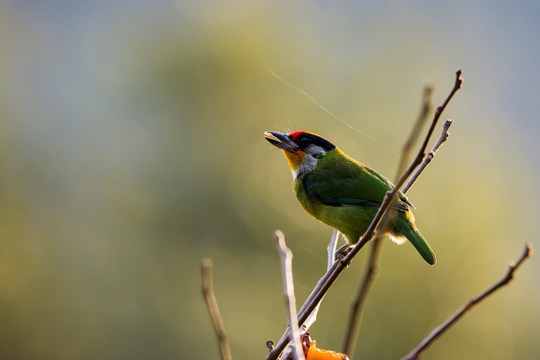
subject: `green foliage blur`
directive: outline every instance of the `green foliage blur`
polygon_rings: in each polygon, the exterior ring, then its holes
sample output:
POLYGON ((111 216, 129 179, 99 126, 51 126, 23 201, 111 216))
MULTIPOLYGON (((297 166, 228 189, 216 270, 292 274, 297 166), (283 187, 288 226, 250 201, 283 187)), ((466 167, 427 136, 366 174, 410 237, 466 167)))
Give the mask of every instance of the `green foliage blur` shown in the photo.
MULTIPOLYGON (((456 68, 463 68, 465 83, 443 117, 455 119, 450 138, 408 195, 416 207, 416 223, 439 257, 436 267, 428 267, 409 244, 397 246, 385 240, 380 271, 368 302, 355 359, 394 359, 404 355, 457 308, 500 278, 528 240, 538 246, 538 129, 538 72, 534 60, 540 53, 532 26, 539 6, 460 2, 447 5, 342 2, 200 1, 113 2, 23 1, 0 3, 0 359, 216 359, 220 354, 201 292, 200 265, 204 256, 213 259, 216 293, 235 359, 261 359, 266 355, 265 340, 280 338, 286 324, 279 260, 272 237, 273 230, 282 229, 294 254, 293 266, 298 303, 302 303, 326 268, 326 244, 333 231, 305 214, 293 196, 290 173, 284 157, 263 139, 263 131, 311 130, 331 140, 351 156, 393 179, 400 151, 419 111, 423 85, 435 85, 434 102, 440 104, 452 86, 456 68)), ((539 353, 540 313, 539 264, 534 256, 517 274, 516 281, 479 306, 426 352, 425 359, 535 359, 539 353)), ((363 251, 335 285, 321 307, 318 320, 310 332, 321 348, 341 351, 350 305, 359 285, 368 251, 363 251)))

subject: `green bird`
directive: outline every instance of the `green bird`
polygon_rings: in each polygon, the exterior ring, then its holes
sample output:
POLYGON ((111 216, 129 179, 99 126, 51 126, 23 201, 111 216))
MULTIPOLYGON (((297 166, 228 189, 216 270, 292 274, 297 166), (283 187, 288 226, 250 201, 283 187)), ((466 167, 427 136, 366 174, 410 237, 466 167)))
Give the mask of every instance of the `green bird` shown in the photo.
MULTIPOLYGON (((377 212, 386 193, 393 188, 393 184, 377 172, 349 157, 333 144, 319 135, 305 131, 298 131, 288 134, 270 131, 265 133, 266 138, 271 144, 283 150, 291 169, 294 181, 294 188, 297 198, 305 211, 318 220, 336 229, 346 236, 349 244, 355 244, 364 233, 377 212)), ((404 194, 399 192, 392 205, 397 214, 392 224, 382 231, 399 245, 409 240, 426 262, 432 265, 437 261, 435 255, 416 227, 411 209, 414 207, 404 194)))

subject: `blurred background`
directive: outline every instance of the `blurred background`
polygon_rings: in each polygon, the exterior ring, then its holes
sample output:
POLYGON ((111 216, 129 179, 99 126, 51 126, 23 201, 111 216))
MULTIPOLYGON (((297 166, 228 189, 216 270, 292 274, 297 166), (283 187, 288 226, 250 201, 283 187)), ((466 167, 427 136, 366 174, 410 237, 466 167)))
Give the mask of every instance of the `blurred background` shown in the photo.
MULTIPOLYGON (((274 229, 282 229, 294 254, 293 265, 298 303, 302 302, 326 268, 326 245, 333 231, 306 215, 293 196, 290 171, 283 155, 264 140, 263 131, 313 130, 332 141, 350 155, 394 180, 400 149, 418 114, 424 85, 434 84, 434 102, 439 105, 453 85, 455 69, 463 68, 464 85, 443 116, 455 120, 449 140, 408 195, 415 205, 417 224, 439 258, 436 266, 428 267, 409 244, 399 247, 385 240, 380 272, 369 299, 354 359, 398 359, 457 308, 500 278, 528 240, 538 247, 540 121, 539 26, 540 6, 535 1, 410 1, 172 1, 126 1, 5 0, 0 5, 0 359, 217 359, 220 353, 201 294, 200 263, 205 256, 213 259, 215 289, 235 359, 261 359, 266 355, 265 340, 280 338, 286 323, 279 260, 272 236, 274 229), (324 111, 323 107, 354 127, 355 131, 324 111)), ((538 259, 533 257, 517 274, 515 281, 469 314, 426 352, 425 359, 536 359, 540 351, 540 284, 538 259)), ((327 295, 311 333, 320 348, 341 350, 350 306, 359 285, 368 251, 363 251, 327 295)))

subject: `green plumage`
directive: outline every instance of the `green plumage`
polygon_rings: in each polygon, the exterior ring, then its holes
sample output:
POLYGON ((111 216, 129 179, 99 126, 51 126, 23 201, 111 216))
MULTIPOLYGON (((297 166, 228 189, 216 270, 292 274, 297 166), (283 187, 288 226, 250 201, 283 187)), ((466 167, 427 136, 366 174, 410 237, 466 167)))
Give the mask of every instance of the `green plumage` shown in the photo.
MULTIPOLYGON (((376 172, 350 158, 338 149, 334 148, 326 153, 317 163, 314 169, 300 174, 294 179, 294 187, 298 200, 306 211, 311 215, 322 222, 338 230, 345 235, 351 244, 355 244, 363 234, 373 219, 385 195, 393 186, 388 180, 376 172)), ((395 239, 408 239, 428 264, 434 264, 436 260, 433 251, 416 228, 411 210, 412 205, 401 191, 394 201, 392 207, 397 210, 397 215, 393 223, 383 232, 390 235, 395 239)))

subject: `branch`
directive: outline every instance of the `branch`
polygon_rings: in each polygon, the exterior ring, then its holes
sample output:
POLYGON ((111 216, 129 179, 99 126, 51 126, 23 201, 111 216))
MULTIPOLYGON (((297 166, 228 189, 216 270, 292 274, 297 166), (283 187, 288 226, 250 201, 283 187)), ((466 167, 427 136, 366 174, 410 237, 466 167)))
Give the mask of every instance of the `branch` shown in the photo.
POLYGON ((302 347, 300 340, 299 328, 297 323, 296 302, 294 292, 294 286, 292 270, 292 252, 286 245, 284 235, 280 230, 276 230, 274 234, 275 239, 280 255, 282 270, 285 302, 287 309, 287 313, 289 326, 292 330, 293 342, 293 352, 295 360, 305 360, 302 347))
POLYGON ((203 293, 213 324, 215 332, 217 336, 222 360, 232 360, 230 349, 228 342, 226 333, 219 310, 213 288, 212 271, 212 261, 206 257, 202 262, 202 267, 203 293))
POLYGON ((424 350, 428 347, 463 316, 477 304, 502 287, 506 285, 514 278, 514 274, 524 261, 533 255, 531 245, 527 243, 521 256, 516 263, 511 262, 505 275, 496 283, 476 297, 470 300, 451 316, 440 325, 433 330, 421 343, 401 360, 411 360, 418 359, 424 350))
POLYGON ((460 68, 456 72, 455 82, 453 88, 445 100, 442 105, 438 106, 435 111, 432 123, 428 131, 428 135, 426 137, 422 146, 423 152, 426 149, 430 138, 439 119, 442 113, 456 92, 462 87, 463 81, 462 76, 461 78, 462 72, 460 68))
POLYGON ((396 178, 398 178, 403 172, 409 160, 409 155, 411 151, 412 147, 416 142, 420 133, 420 131, 424 124, 427 120, 432 108, 431 98, 433 91, 433 87, 428 85, 424 87, 421 109, 419 113, 415 124, 410 134, 408 139, 405 143, 402 150, 400 162, 397 171, 396 178))
MULTIPOLYGON (((366 267, 366 271, 351 310, 346 338, 342 352, 353 355, 357 341, 363 313, 367 300, 367 295, 378 272, 378 260, 380 251, 382 236, 377 236, 373 241, 370 256, 366 267)), ((433 90, 432 86, 425 86, 423 94, 421 109, 409 137, 403 147, 400 160, 397 171, 397 179, 401 176, 409 160, 411 149, 416 142, 420 133, 421 128, 427 120, 432 107, 431 98, 433 90)), ((396 215, 387 217, 388 222, 396 215)))
MULTIPOLYGON (((454 120, 447 119, 443 124, 441 134, 440 136, 429 153, 425 156, 423 161, 421 165, 419 166, 419 170, 423 171, 432 160, 438 150, 442 145, 449 137, 448 130, 452 124, 454 120)), ((402 192, 405 193, 409 190, 418 178, 419 172, 413 176, 409 180, 404 186, 402 192)))
MULTIPOLYGON (((456 71, 456 79, 454 87, 442 106, 437 107, 432 124, 425 138, 423 144, 416 157, 393 188, 387 192, 375 216, 363 235, 349 253, 342 259, 334 263, 331 268, 320 280, 298 313, 298 323, 303 324, 311 313, 317 306, 332 285, 343 271, 366 243, 373 238, 378 227, 396 195, 407 180, 414 173, 416 168, 420 165, 425 155, 425 150, 433 132, 433 129, 442 112, 456 91, 460 88, 462 83, 461 74, 461 70, 456 71)), ((290 329, 287 329, 275 348, 267 355, 266 360, 276 360, 287 345, 291 338, 290 329)), ((418 169, 416 177, 421 173, 423 169, 418 169)))
MULTIPOLYGON (((387 192, 377 214, 363 236, 344 260, 352 258, 360 249, 364 245, 373 237, 373 233, 380 222, 384 214, 388 209, 394 196, 398 193, 399 190, 409 178, 413 181, 408 181, 407 190, 411 187, 414 182, 420 175, 431 160, 427 161, 426 165, 420 166, 426 156, 425 151, 430 138, 433 132, 432 129, 438 120, 447 103, 452 96, 459 88, 455 86, 443 105, 438 107, 430 128, 424 140, 423 144, 416 157, 391 191, 387 192)), ((448 137, 448 128, 452 125, 452 120, 447 120, 443 127, 440 135, 434 147, 435 151, 445 142, 448 137)), ((461 71, 456 72, 456 84, 462 84, 461 77, 461 71)), ((432 153, 431 159, 434 156, 432 153)))
MULTIPOLYGON (((344 353, 353 355, 358 336, 363 311, 367 300, 367 296, 378 270, 378 259, 380 252, 380 248, 381 236, 377 236, 373 242, 371 254, 367 265, 366 272, 361 284, 355 301, 352 306, 348 329, 343 349, 344 353)), ((414 183, 423 169, 430 163, 436 152, 448 137, 447 131, 452 122, 448 120, 444 123, 441 135, 430 153, 426 156, 424 156, 425 149, 441 114, 453 96, 461 87, 463 81, 461 77, 461 70, 457 70, 454 86, 443 104, 438 107, 431 124, 430 129, 427 134, 417 157, 423 156, 424 160, 415 176, 411 177, 401 192, 406 193, 414 183)), ((422 104, 420 113, 408 139, 405 143, 402 152, 397 172, 398 179, 405 169, 406 164, 409 160, 409 155, 412 147, 417 140, 421 129, 427 118, 431 109, 431 97, 433 88, 427 85, 424 89, 422 104)), ((391 214, 386 218, 386 223, 391 222, 395 214, 391 214)))
MULTIPOLYGON (((352 356, 358 335, 362 314, 366 301, 368 292, 377 272, 380 243, 382 236, 378 235, 373 242, 372 249, 367 268, 366 273, 364 277, 356 299, 352 307, 351 316, 349 322, 347 335, 344 346, 343 352, 352 356)), ((431 161, 439 148, 448 139, 448 128, 452 125, 452 120, 446 120, 444 124, 440 135, 433 148, 406 184, 403 192, 407 191, 411 187, 422 172, 431 161)), ((392 221, 392 213, 385 219, 383 229, 392 221)))

